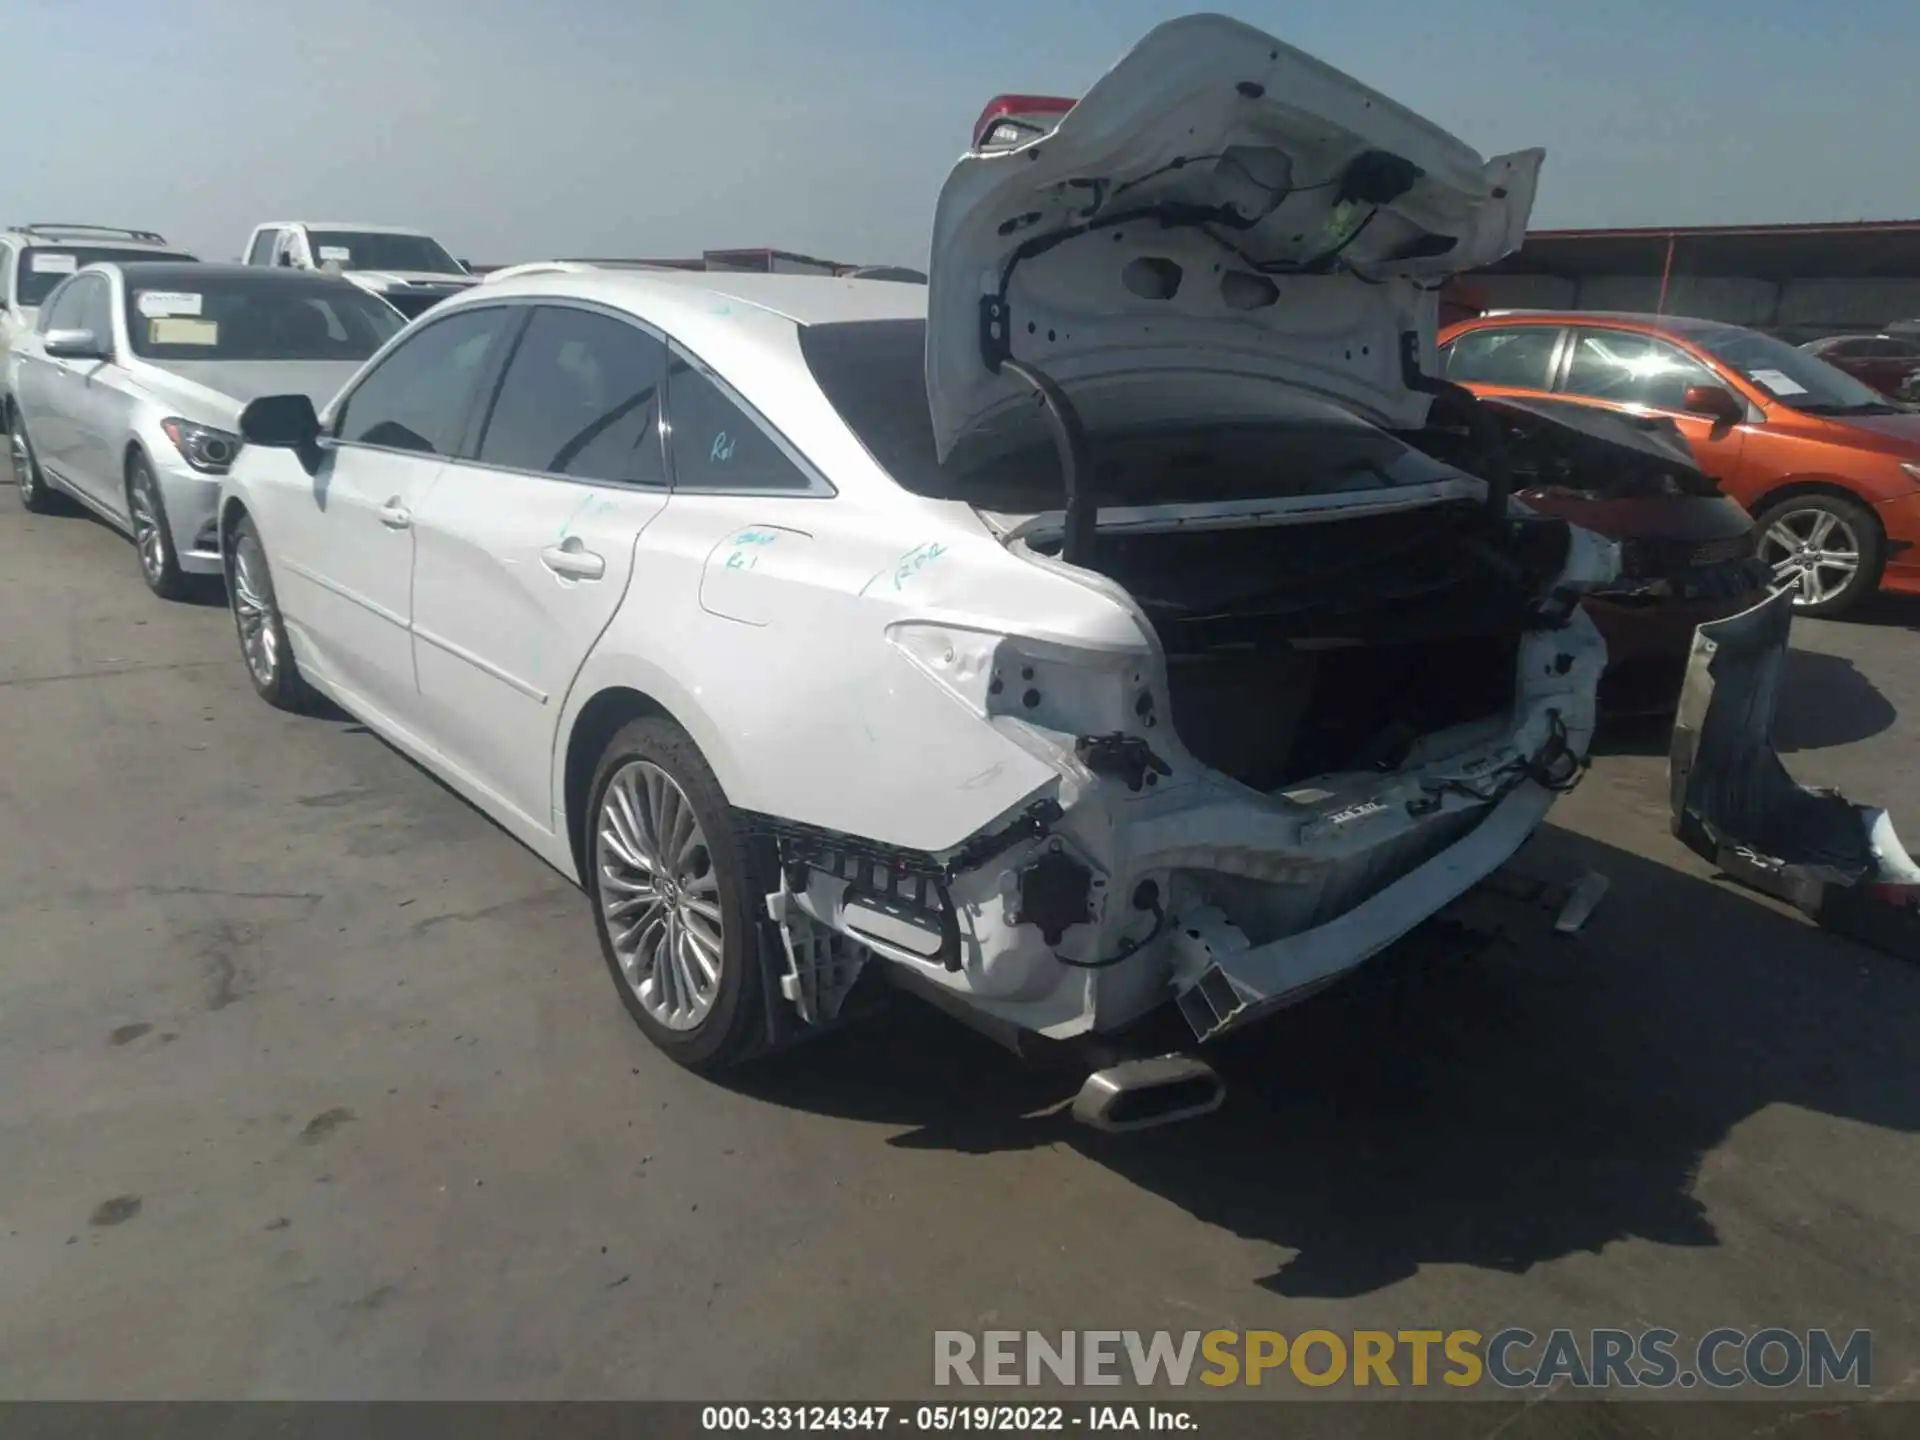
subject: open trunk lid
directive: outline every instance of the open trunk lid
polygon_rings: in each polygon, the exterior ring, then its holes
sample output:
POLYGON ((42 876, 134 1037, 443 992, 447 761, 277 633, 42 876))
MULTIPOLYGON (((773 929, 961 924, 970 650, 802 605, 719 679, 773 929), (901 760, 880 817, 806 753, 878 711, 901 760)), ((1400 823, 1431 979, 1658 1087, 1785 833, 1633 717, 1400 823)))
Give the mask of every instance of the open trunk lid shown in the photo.
POLYGON ((1532 149, 1487 161, 1458 139, 1356 80, 1249 26, 1217 15, 1172 20, 1147 35, 1040 139, 998 151, 968 153, 951 172, 938 201, 930 273, 927 381, 938 456, 983 459, 1046 439, 1030 389, 999 365, 1007 357, 1040 367, 1068 394, 1089 427, 1276 416, 1295 403, 1311 411, 1332 403, 1383 427, 1413 429, 1425 422, 1430 396, 1419 373, 1432 362, 1439 283, 1515 250, 1525 233, 1544 152, 1532 149))

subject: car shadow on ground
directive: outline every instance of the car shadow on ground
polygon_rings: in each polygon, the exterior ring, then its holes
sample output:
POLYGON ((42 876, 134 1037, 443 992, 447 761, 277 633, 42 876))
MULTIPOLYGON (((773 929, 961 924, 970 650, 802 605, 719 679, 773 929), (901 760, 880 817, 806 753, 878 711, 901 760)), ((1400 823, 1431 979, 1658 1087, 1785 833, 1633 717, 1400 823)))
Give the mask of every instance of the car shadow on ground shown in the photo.
POLYGON ((1755 1112, 1780 1103, 1906 1133, 1920 1128, 1920 973, 1812 929, 1733 890, 1551 826, 1529 848, 1534 864, 1571 876, 1589 867, 1608 873, 1613 888, 1581 936, 1555 937, 1545 915, 1503 925, 1482 945, 1465 949, 1428 928, 1338 987, 1278 1017, 1213 1057, 1231 1087, 1226 1106, 1204 1119, 1120 1137, 1085 1130, 1061 1108, 1079 1077, 1034 1070, 923 1006, 899 1004, 889 1025, 869 1025, 796 1052, 735 1083, 770 1102, 907 1128, 891 1144, 976 1153, 1066 1144, 1208 1223, 1296 1253, 1259 1285, 1290 1297, 1352 1297, 1380 1290, 1431 1264, 1463 1264, 1508 1273, 1633 1236, 1678 1247, 1719 1243, 1691 1182, 1704 1156, 1755 1112))
MULTIPOLYGON (((54 492, 53 497, 57 507, 49 518, 67 522, 84 521, 95 526, 125 546, 128 564, 138 573, 139 561, 129 536, 90 509, 60 492, 54 492)), ((226 608, 228 601, 224 579, 217 575, 188 576, 188 583, 178 603, 207 608, 226 608)), ((9 474, 4 483, 12 483, 9 474)))

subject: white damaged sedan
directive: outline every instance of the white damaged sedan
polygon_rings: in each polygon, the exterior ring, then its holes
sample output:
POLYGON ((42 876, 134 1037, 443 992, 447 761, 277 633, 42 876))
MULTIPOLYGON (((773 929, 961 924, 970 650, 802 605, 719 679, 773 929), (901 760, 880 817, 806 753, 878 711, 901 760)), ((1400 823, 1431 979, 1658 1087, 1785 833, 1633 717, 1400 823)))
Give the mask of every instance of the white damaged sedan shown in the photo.
MULTIPOLYGON (((619 994, 650 1039, 688 1066, 726 1066, 835 1021, 860 976, 912 987, 1004 1039, 1111 1037, 1171 1005, 1199 1045, 1348 972, 1505 864, 1584 765, 1604 649, 1576 597, 1616 573, 1611 546, 1509 501, 1497 435, 1464 393, 1431 378, 1437 285, 1518 245, 1542 155, 1489 160, 1382 96, 1244 24, 1200 15, 1155 29, 1039 141, 961 159, 939 199, 929 286, 852 279, 601 271, 528 274, 448 299, 376 355, 322 414, 297 395, 253 402, 220 514, 235 620, 255 687, 284 707, 324 693, 439 775, 590 893, 619 994)), ((1082 1117, 1117 1129, 1211 1107, 1220 1089, 1199 1057, 1133 1059, 1089 1079, 1082 1117)))

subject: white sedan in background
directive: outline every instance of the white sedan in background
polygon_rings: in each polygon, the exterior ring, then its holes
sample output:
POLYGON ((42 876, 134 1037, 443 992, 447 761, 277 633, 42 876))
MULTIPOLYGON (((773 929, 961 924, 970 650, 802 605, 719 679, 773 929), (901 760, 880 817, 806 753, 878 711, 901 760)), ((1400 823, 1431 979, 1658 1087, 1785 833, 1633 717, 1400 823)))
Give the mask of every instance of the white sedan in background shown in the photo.
MULTIPOLYGON (((701 1068, 730 1064, 834 1019, 863 971, 919 991, 1004 1039, 1106 1037, 1171 1004, 1199 1042, 1240 1027, 1350 970, 1506 862, 1580 770, 1604 650, 1572 598, 1614 574, 1611 549, 1562 523, 1511 510, 1503 489, 1426 452, 1436 288, 1448 273, 1493 261, 1523 235, 1540 152, 1489 160, 1381 96, 1246 26, 1201 16, 1155 30, 1038 143, 962 159, 940 198, 930 283, 581 269, 516 275, 446 301, 385 347, 320 415, 299 395, 253 402, 220 514, 235 620, 255 687, 288 708, 321 691, 453 785, 592 896, 605 956, 632 1017, 674 1059, 701 1068)), ((1212 1108, 1221 1085, 1202 1059, 1133 1059, 1089 1078, 1082 1118, 1118 1129, 1212 1108)))

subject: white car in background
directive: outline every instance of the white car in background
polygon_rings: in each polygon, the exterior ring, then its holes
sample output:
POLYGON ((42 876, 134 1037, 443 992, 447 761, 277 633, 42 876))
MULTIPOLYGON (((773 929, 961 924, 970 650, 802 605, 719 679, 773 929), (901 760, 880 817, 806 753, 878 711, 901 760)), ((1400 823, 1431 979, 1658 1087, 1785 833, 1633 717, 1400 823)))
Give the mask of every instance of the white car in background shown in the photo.
MULTIPOLYGON (((939 197, 929 287, 843 279, 579 269, 513 276, 447 301, 383 349, 321 414, 299 395, 249 405, 220 513, 236 627, 255 688, 283 708, 324 693, 459 790, 592 896, 605 957, 633 1019, 671 1057, 700 1068, 736 1063, 834 1019, 863 972, 916 990, 1002 1038, 1088 1041, 1172 1005, 1198 1043, 1243 1026, 1354 968, 1507 862, 1584 764, 1604 650, 1576 597, 1617 570, 1610 545, 1510 504, 1503 486, 1424 452, 1430 412, 1473 403, 1430 377, 1440 282, 1514 249, 1526 228, 1541 152, 1487 159, 1385 97, 1244 24, 1202 15, 1152 31, 1038 143, 962 158, 939 197)), ((1081 1118, 1121 1129, 1212 1108, 1222 1086, 1200 1056, 1128 1060, 1087 1080, 1081 1118)))
POLYGON ((40 305, 67 277, 93 263, 105 261, 195 261, 194 256, 172 245, 156 231, 95 225, 40 222, 0 230, 0 429, 11 429, 12 398, 7 377, 7 357, 17 339, 35 330, 40 305))
POLYGON ((427 232, 405 227, 344 222, 278 221, 258 225, 252 232, 243 256, 244 264, 335 271, 365 289, 380 296, 410 319, 441 301, 474 285, 479 279, 427 232))
POLYGON ((258 395, 297 392, 325 401, 406 322, 392 307, 336 276, 222 264, 145 261, 95 263, 69 276, 46 299, 42 324, 17 342, 6 369, 17 408, 9 442, 11 465, 23 508, 42 515, 59 509, 63 497, 77 501, 134 540, 143 579, 162 599, 184 599, 197 575, 221 574, 216 517, 221 478, 238 449, 237 419, 244 404, 258 395))

